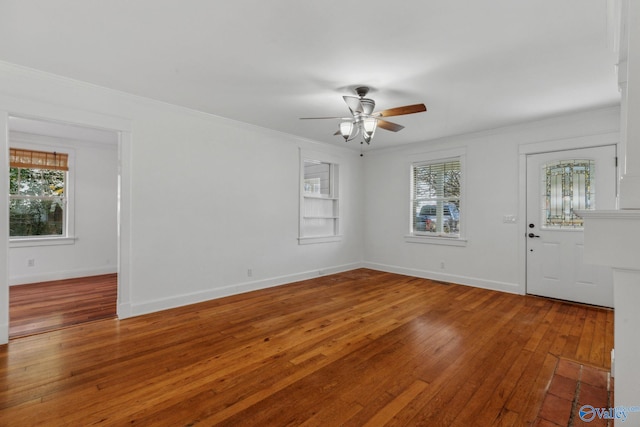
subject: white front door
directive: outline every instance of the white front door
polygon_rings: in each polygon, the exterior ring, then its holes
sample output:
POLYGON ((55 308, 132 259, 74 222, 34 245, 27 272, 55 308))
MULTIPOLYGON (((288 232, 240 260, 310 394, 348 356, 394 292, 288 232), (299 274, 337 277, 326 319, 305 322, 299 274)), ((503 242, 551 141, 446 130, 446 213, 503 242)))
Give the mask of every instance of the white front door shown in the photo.
POLYGON ((583 263, 583 222, 574 211, 594 209, 615 209, 616 189, 616 147, 612 145, 599 147, 527 155, 527 221, 526 225, 527 275, 526 293, 613 308, 612 270, 608 267, 591 265, 583 263))

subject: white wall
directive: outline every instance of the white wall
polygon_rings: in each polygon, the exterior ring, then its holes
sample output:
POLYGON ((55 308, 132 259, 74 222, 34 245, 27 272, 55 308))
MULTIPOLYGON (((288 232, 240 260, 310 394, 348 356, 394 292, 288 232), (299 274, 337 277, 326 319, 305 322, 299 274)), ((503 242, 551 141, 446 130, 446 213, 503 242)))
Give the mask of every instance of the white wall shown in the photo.
POLYGON ((344 239, 340 242, 300 246, 298 240, 300 167, 299 148, 315 145, 286 135, 201 115, 153 109, 134 121, 132 152, 133 174, 132 199, 132 296, 133 312, 145 312, 176 303, 185 303, 297 280, 318 275, 318 271, 349 269, 361 261, 362 251, 361 214, 361 158, 354 152, 323 147, 313 147, 315 151, 331 151, 339 160, 343 217, 341 222, 344 239))
MULTIPOLYGON (((0 62, 0 109, 23 116, 55 120, 123 131, 119 151, 122 173, 119 257, 119 316, 124 317, 258 288, 275 285, 360 266, 362 259, 362 158, 355 152, 309 141, 260 128, 7 64, 0 62), (341 242, 306 245, 298 245, 299 148, 328 152, 340 162, 342 209, 341 228, 344 236, 341 242)), ((0 319, 6 319, 7 304, 1 304, 0 319)), ((0 227, 0 240, 6 241, 6 227, 0 227)), ((0 278, 8 277, 5 271, 0 271, 0 278)))
POLYGON ((531 151, 534 146, 546 151, 573 147, 583 137, 589 137, 591 143, 601 137, 609 144, 611 133, 619 131, 619 108, 611 108, 602 110, 570 115, 479 133, 441 139, 388 150, 375 151, 367 155, 364 177, 365 183, 365 264, 372 268, 517 293, 525 293, 524 268, 524 247, 525 223, 522 183, 524 171, 521 165, 521 151, 531 151), (464 247, 409 243, 403 238, 409 233, 409 165, 411 156, 459 148, 466 149, 466 189, 462 214, 465 218, 467 243, 464 247), (517 223, 503 223, 504 215, 515 215, 517 223))
POLYGON ((73 157, 73 196, 75 203, 73 218, 75 243, 50 246, 29 246, 11 247, 9 251, 9 283, 12 285, 112 273, 117 271, 117 145, 51 137, 17 132, 10 132, 10 142, 12 146, 27 146, 43 150, 52 149, 70 149, 73 157), (32 266, 27 266, 30 259, 36 263, 32 266))

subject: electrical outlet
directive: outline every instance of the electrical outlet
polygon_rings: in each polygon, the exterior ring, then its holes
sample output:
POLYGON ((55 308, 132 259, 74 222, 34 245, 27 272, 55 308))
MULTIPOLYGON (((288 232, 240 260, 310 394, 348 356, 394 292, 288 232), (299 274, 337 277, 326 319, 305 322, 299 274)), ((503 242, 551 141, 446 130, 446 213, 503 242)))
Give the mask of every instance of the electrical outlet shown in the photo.
POLYGON ((444 271, 445 267, 445 263, 446 262, 442 261, 440 263, 440 269, 443 269, 444 271))
POLYGON ((35 259, 28 259, 27 262, 27 266, 30 267, 34 267, 35 265, 35 259))
POLYGON ((253 276, 253 272, 251 268, 250 267, 247 271, 247 275, 248 277, 252 277, 253 276))

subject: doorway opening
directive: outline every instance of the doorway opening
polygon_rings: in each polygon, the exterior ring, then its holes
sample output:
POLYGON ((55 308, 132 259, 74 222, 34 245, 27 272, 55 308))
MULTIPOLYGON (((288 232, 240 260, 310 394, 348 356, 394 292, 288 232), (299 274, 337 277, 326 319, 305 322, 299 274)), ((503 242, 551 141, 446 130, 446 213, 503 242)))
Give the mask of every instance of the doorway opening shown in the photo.
POLYGON ((57 329, 103 318, 116 317, 118 286, 118 254, 119 132, 15 116, 9 116, 10 174, 9 233, 9 337, 13 338, 57 329), (54 158, 65 157, 64 168, 48 160, 47 154, 52 154, 54 158))

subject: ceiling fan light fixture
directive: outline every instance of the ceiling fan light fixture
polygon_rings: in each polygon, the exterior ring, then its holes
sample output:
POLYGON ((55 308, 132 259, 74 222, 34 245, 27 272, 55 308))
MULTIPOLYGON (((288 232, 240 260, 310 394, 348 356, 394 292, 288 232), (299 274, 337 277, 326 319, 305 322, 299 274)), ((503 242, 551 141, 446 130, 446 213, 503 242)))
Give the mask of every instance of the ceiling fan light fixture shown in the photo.
POLYGON ((372 138, 374 134, 377 127, 377 119, 374 117, 365 117, 362 122, 363 130, 364 130, 363 134, 370 139, 372 138))
POLYGON ((347 141, 350 137, 353 131, 354 125, 355 124, 351 121, 342 121, 339 125, 339 131, 342 137, 347 141))

